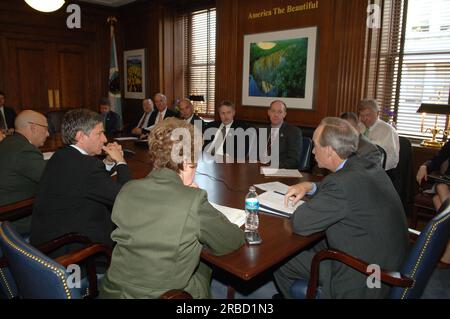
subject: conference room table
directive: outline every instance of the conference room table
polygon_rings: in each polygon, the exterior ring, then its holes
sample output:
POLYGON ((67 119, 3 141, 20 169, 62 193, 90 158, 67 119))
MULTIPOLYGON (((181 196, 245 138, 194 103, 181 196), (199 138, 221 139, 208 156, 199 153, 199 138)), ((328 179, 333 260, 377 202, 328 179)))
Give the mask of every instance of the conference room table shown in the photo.
MULTIPOLYGON (((227 272, 244 281, 249 281, 290 257, 309 247, 324 237, 324 233, 319 233, 308 236, 300 236, 293 233, 291 219, 260 212, 259 232, 263 243, 256 245, 250 245, 246 244, 235 252, 222 256, 211 255, 205 248, 201 255, 202 260, 211 265, 227 272)), ((206 190, 208 194, 208 200, 217 204, 239 209, 244 209, 246 195, 251 185, 268 182, 279 181, 288 185, 292 185, 304 181, 319 181, 321 177, 302 172, 302 178, 266 177, 260 173, 261 163, 217 163, 210 157, 205 156, 199 161, 196 172, 195 181, 201 188, 206 190)), ((131 170, 134 178, 143 178, 151 171, 151 165, 148 154, 148 149, 145 143, 133 141, 121 141, 120 143, 127 153, 126 159, 131 170), (132 155, 128 150, 133 151, 132 155)), ((228 298, 234 298, 234 288, 228 285, 228 298)))
MULTIPOLYGON (((294 234, 292 230, 291 219, 260 212, 259 232, 263 243, 256 245, 245 244, 239 249, 229 254, 221 256, 214 256, 205 248, 200 256, 202 260, 213 267, 226 272, 238 278, 237 282, 247 282, 260 275, 298 253, 310 247, 325 235, 321 233, 304 236, 294 234)), ((244 210, 245 197, 251 185, 268 182, 279 181, 289 186, 304 181, 319 181, 322 177, 302 172, 302 178, 266 177, 260 173, 261 163, 216 163, 208 156, 199 161, 196 172, 195 181, 201 188, 207 191, 209 201, 221 205, 244 210)), ((148 147, 145 142, 133 140, 118 141, 122 145, 126 160, 135 179, 147 176, 150 172, 152 167, 148 152, 148 147)), ((57 148, 60 144, 56 136, 48 141, 42 150, 46 151, 57 148)), ((234 287, 229 284, 227 298, 234 298, 234 287)))

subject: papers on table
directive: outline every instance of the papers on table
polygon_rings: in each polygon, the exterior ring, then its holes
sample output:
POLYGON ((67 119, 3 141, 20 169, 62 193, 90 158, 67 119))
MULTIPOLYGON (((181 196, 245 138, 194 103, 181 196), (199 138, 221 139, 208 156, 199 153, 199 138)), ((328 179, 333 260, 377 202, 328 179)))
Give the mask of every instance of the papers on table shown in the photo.
POLYGON ((272 191, 277 192, 283 194, 287 193, 289 186, 280 182, 269 182, 267 183, 259 184, 255 184, 254 186, 264 191, 272 191))
POLYGON ((290 217, 298 207, 304 203, 304 201, 299 201, 294 207, 290 202, 287 208, 284 204, 284 195, 276 193, 272 191, 268 191, 259 195, 258 196, 260 207, 260 211, 282 216, 286 217, 290 217))
POLYGON ((138 140, 138 138, 136 137, 117 137, 119 138, 115 138, 115 140, 120 141, 134 140, 138 140))
POLYGON ((48 160, 53 156, 54 152, 44 152, 43 155, 44 160, 48 160))
POLYGON ((245 224, 245 222, 246 214, 244 210, 237 209, 224 206, 213 203, 211 203, 212 206, 218 210, 227 217, 230 222, 240 227, 245 224))
POLYGON ((266 175, 264 176, 279 177, 294 177, 301 178, 302 174, 296 169, 281 169, 269 167, 261 167, 260 170, 261 174, 266 175))

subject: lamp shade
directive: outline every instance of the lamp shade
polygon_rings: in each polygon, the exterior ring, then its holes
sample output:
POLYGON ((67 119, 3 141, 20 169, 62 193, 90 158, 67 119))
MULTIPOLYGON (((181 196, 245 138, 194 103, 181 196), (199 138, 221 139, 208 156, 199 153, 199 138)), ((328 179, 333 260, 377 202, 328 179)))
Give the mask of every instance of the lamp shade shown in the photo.
POLYGON ((189 98, 189 100, 194 101, 203 101, 201 102, 205 101, 204 98, 204 96, 202 95, 190 95, 189 98))
POLYGON ((36 10, 43 12, 52 12, 57 10, 63 6, 65 1, 63 0, 25 0, 26 3, 31 7, 36 10))
POLYGON ((448 104, 438 104, 422 103, 417 111, 417 113, 421 113, 438 114, 450 114, 450 105, 448 104))

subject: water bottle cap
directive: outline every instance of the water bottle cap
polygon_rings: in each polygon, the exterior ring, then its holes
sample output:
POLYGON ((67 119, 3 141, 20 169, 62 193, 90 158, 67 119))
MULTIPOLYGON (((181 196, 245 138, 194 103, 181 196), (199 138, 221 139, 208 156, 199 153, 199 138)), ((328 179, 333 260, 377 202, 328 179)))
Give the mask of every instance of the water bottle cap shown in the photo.
POLYGON ((254 186, 253 185, 249 187, 249 191, 251 192, 255 192, 256 190, 254 186))

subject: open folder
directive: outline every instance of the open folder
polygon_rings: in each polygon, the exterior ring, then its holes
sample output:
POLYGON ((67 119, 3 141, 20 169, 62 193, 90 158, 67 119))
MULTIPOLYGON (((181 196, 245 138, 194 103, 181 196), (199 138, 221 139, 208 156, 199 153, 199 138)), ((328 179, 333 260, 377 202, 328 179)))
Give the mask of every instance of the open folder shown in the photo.
POLYGON ((291 201, 287 207, 286 207, 284 203, 284 195, 272 191, 268 191, 258 195, 260 207, 260 211, 272 214, 290 218, 294 212, 298 207, 304 203, 301 199, 296 205, 292 205, 291 201))

